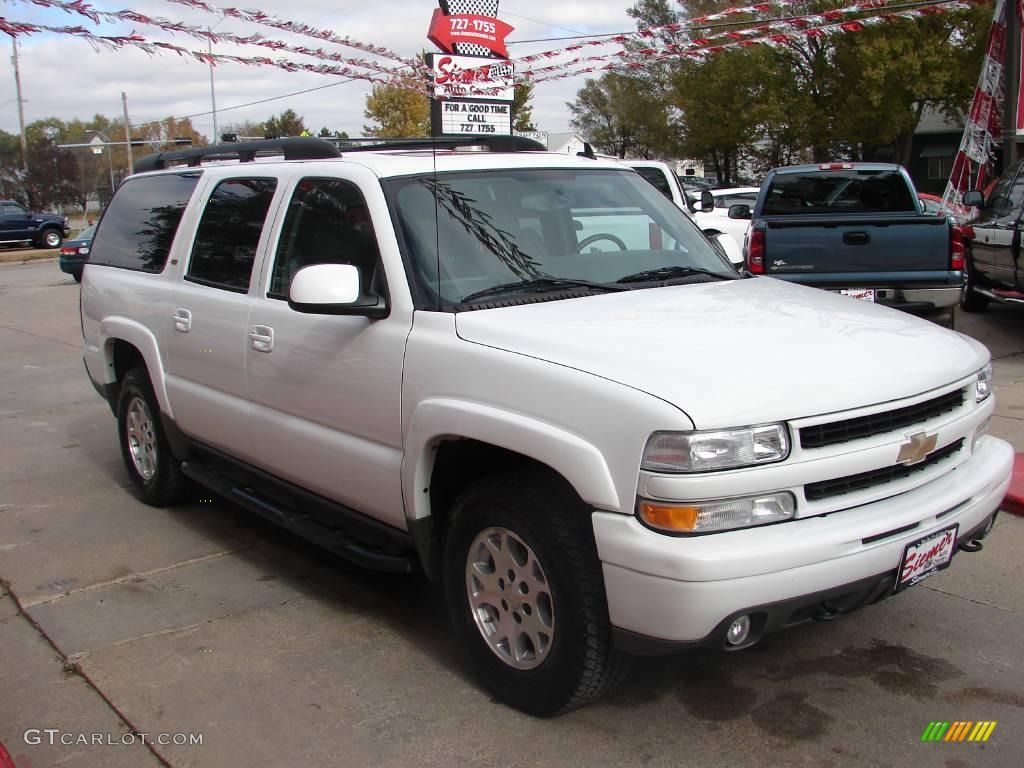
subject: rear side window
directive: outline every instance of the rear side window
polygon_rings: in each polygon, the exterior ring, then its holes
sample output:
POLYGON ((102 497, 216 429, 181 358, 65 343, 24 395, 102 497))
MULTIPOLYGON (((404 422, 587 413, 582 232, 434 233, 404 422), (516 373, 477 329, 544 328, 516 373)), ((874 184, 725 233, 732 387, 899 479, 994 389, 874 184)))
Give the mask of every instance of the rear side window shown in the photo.
POLYGON ((118 190, 101 220, 90 255, 90 263, 155 273, 163 270, 185 208, 198 182, 200 173, 185 173, 127 179, 118 190))
POLYGON ((858 213, 916 213, 917 209, 909 188, 902 175, 897 170, 849 170, 845 171, 813 171, 802 173, 784 173, 775 176, 771 182, 762 208, 765 215, 838 215, 858 213))
POLYGON ((649 167, 642 167, 634 169, 657 189, 668 199, 672 200, 672 192, 667 179, 660 169, 649 167))
POLYGON ((215 287, 241 292, 247 292, 262 230, 276 189, 277 181, 271 178, 242 178, 220 181, 208 199, 197 232, 187 275, 187 279, 215 287))

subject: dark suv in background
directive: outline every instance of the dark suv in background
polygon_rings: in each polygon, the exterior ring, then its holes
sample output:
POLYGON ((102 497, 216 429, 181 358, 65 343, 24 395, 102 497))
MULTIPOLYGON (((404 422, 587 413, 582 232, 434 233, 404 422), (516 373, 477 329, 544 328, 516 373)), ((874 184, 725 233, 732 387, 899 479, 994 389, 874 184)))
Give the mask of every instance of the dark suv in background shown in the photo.
POLYGON ((69 233, 69 225, 67 217, 56 214, 46 214, 31 212, 16 201, 8 200, 0 200, 0 245, 32 244, 39 248, 59 248, 69 233))
POLYGON ((966 278, 960 302, 962 309, 969 312, 984 311, 991 300, 1024 305, 1024 265, 1021 261, 1021 231, 1024 208, 1024 161, 1011 167, 998 180, 986 196, 980 191, 970 191, 964 197, 964 205, 977 207, 976 215, 970 223, 973 230, 966 266, 966 278))

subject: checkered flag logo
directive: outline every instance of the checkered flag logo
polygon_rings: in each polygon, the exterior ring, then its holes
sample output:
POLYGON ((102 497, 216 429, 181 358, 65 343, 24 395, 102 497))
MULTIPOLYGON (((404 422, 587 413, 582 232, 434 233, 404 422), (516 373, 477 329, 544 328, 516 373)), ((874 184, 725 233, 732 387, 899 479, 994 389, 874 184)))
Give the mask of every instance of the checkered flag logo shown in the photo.
MULTIPOLYGON (((497 18, 499 0, 439 0, 440 9, 445 15, 472 14, 493 18, 497 18)), ((456 53, 461 55, 495 57, 494 53, 483 45, 464 43, 457 43, 453 46, 456 53)))

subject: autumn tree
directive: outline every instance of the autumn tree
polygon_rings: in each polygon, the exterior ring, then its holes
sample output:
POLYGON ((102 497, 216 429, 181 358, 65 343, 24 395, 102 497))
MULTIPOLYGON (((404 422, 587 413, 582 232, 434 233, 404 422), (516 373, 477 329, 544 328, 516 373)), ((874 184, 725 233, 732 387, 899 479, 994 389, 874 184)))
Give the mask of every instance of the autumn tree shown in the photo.
POLYGON ((429 99, 425 93, 415 89, 419 84, 418 80, 409 79, 408 85, 375 84, 367 97, 364 116, 373 122, 362 129, 367 137, 387 138, 427 137, 431 134, 430 105, 429 99))
POLYGON ((530 79, 518 84, 514 91, 514 97, 512 105, 513 125, 513 130, 521 133, 537 131, 536 127, 533 123, 533 113, 532 99, 535 85, 530 79))

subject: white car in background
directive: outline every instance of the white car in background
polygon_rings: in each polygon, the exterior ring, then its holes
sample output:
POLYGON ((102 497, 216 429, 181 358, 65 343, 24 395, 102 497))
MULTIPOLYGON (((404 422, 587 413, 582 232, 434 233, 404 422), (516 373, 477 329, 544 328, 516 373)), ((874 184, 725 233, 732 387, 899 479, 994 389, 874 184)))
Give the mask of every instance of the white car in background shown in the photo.
POLYGON ((752 209, 759 193, 759 187, 737 187, 733 188, 710 190, 714 201, 714 207, 707 210, 703 209, 699 197, 690 192, 688 204, 693 212, 693 219, 705 233, 711 235, 720 233, 730 235, 742 248, 750 223, 750 219, 730 219, 728 215, 729 207, 736 204, 748 205, 752 209))

